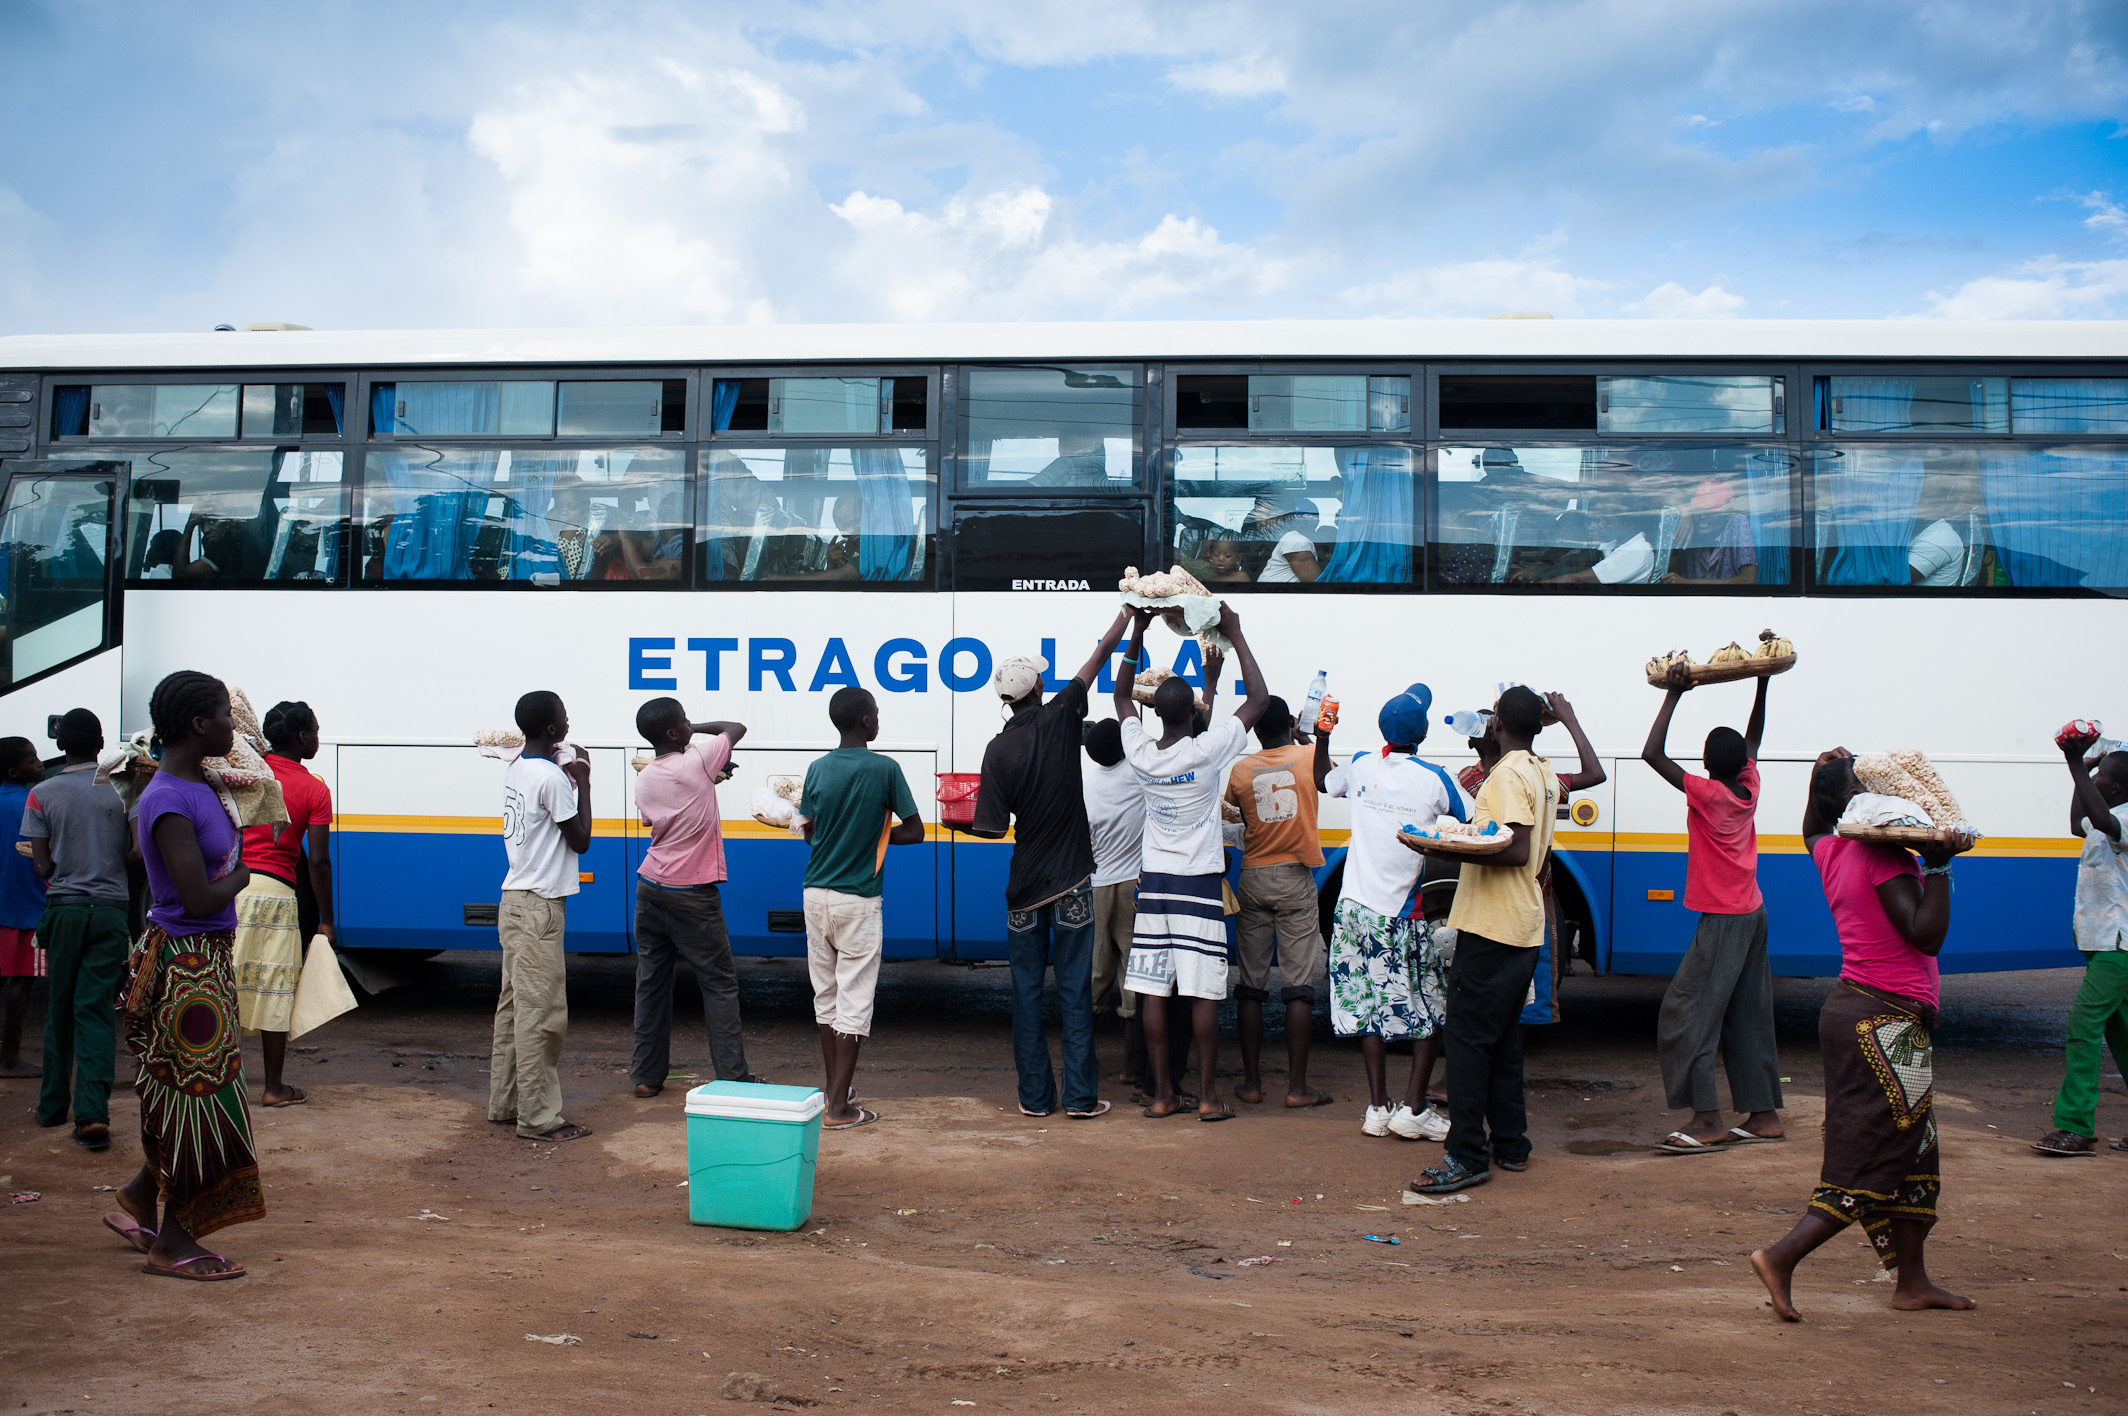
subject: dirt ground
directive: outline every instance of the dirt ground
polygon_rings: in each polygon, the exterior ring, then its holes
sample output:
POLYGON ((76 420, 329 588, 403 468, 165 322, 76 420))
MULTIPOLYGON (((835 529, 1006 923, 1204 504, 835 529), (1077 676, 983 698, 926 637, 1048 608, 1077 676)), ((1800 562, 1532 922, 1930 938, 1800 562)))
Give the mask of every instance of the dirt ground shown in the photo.
MULTIPOLYGON (((695 1413, 746 1409, 721 1395, 733 1372, 773 1381, 783 1409, 1483 1413, 2119 1412, 2128 1371, 2127 1154, 2048 1162, 2025 1148, 2045 1128, 2072 973, 1949 979, 1937 1070, 1947 1189, 1930 1263, 1939 1281, 1980 1301, 1974 1313, 1895 1313, 1858 1232, 1836 1238, 1798 1276, 1804 1326, 1776 1323, 1743 1257, 1790 1226, 1815 1178, 1822 1121, 1814 1018, 1822 980, 1777 986, 1792 1141, 1702 1157, 1667 1158, 1648 1148, 1667 1127, 1651 1046, 1661 979, 1569 979, 1566 1023, 1532 1036, 1529 1066, 1534 1164, 1444 1206, 1403 1206, 1399 1192, 1439 1148, 1362 1137, 1359 1057, 1318 1019, 1315 1076, 1340 1102, 1311 1112, 1249 1107, 1230 1125, 1148 1120, 1124 1106, 1102 1121, 1027 1120, 1014 1107, 1004 971, 890 964, 858 1089, 881 1123, 822 1141, 814 1219, 793 1235, 703 1229, 687 1223, 681 1088, 644 1103, 626 1094, 632 960, 577 959, 564 1078, 568 1115, 596 1134, 559 1147, 528 1143, 483 1119, 494 957, 464 953, 425 964, 414 981, 300 1042, 290 1073, 312 1096, 303 1108, 254 1111, 270 1215, 214 1236, 251 1274, 231 1284, 183 1285, 141 1275, 139 1258, 97 1223, 139 1158, 131 1090, 114 1095, 115 1147, 99 1157, 34 1124, 34 1082, 0 1082, 0 1169, 6 1190, 43 1193, 0 1216, 0 1407, 28 1411, 695 1413)), ((817 1084, 818 1057, 799 965, 763 960, 744 965, 750 1062, 773 1079, 817 1084)), ((707 1072, 698 1011, 684 976, 674 1069, 707 1072)), ((2128 1105, 2110 1079, 2101 1121, 2128 1130, 2128 1105)), ((1104 1073, 1117 1070, 1119 1040, 1103 1033, 1104 1073)))

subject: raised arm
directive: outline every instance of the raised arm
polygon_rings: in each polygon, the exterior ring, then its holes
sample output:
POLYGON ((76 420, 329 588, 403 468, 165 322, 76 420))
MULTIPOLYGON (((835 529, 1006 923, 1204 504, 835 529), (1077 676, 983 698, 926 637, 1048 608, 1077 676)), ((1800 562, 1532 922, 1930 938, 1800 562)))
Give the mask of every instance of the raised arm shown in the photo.
POLYGON ((1242 672, 1246 696, 1236 711, 1235 717, 1245 731, 1253 729, 1267 707, 1269 695, 1258 663, 1242 632, 1239 616, 1222 601, 1220 609, 1219 629, 1231 642, 1242 672))
POLYGON ((1118 670, 1115 677, 1114 700, 1118 722, 1139 717, 1136 701, 1132 695, 1135 678, 1135 666, 1141 659, 1145 630, 1152 617, 1152 611, 1140 607, 1130 611, 1131 634, 1126 665, 1118 670))
POLYGON ((713 736, 721 734, 727 737, 734 747, 747 733, 747 726, 737 722, 715 720, 706 722, 690 724, 693 734, 713 736))
POLYGON ((2082 823, 2087 820, 2111 841, 2121 840, 2121 825, 2106 803, 2093 778, 2091 769, 2084 756, 2090 740, 2073 740, 2062 748, 2072 783, 2072 798, 2070 810, 2070 835, 2079 837, 2083 835, 2082 823))
POLYGON ((1950 880, 1947 870, 1953 857, 1971 848, 1974 840, 1963 832, 1951 832, 1945 844, 1922 849, 1921 856, 1927 871, 1919 880, 1904 873, 1876 887, 1890 921, 1906 941, 1917 950, 1932 957, 1938 955, 1946 938, 1950 919, 1950 880))
POLYGON ((1607 773, 1579 722, 1570 703, 1562 693, 1546 694, 1547 703, 1571 736, 1579 755, 1579 770, 1565 780, 1569 791, 1588 790, 1607 781, 1607 773))
POLYGON ((1103 666, 1114 653, 1132 619, 1131 608, 1127 606, 1120 609, 1115 619, 1104 634, 1094 652, 1074 676, 1076 680, 1089 687, 1095 682, 1103 666))
POLYGON ((574 817, 557 820, 557 824, 569 849, 580 856, 588 851, 592 834, 592 809, 589 789, 590 763, 583 750, 578 748, 576 757, 562 769, 575 786, 577 807, 574 817))
POLYGON ((1204 657, 1204 685, 1203 700, 1208 720, 1212 711, 1224 665, 1224 654, 1215 648, 1208 649, 1204 657))
POLYGON ((1683 693, 1690 690, 1689 670, 1680 664, 1672 664, 1666 682, 1666 697, 1653 723, 1641 756, 1643 761, 1653 768, 1674 788, 1682 790, 1686 773, 1667 754, 1667 736, 1675 710, 1683 693))
POLYGON ((1747 756, 1753 763, 1758 760, 1760 745, 1764 734, 1768 688, 1771 681, 1770 676, 1760 676, 1757 681, 1754 704, 1745 733, 1747 756))

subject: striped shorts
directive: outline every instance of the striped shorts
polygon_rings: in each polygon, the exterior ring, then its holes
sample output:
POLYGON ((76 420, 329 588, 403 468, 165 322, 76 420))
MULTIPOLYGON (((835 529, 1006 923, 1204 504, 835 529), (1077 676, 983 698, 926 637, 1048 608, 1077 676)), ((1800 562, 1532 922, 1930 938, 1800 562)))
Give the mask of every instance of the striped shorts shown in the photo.
POLYGON ((1175 875, 1144 871, 1139 878, 1134 933, 1123 985, 1130 992, 1161 997, 1172 995, 1220 1000, 1227 996, 1229 979, 1228 940, 1221 874, 1175 875))

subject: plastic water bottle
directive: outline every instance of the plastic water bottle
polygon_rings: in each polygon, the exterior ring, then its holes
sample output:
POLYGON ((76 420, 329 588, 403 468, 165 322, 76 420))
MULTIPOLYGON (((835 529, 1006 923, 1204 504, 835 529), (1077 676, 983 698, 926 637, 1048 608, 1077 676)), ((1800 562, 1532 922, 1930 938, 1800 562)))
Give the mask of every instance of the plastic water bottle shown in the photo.
POLYGON ((1316 727, 1322 701, 1327 691, 1327 678, 1326 671, 1319 670, 1308 688, 1299 716, 1300 725, 1304 731, 1312 732, 1316 727))

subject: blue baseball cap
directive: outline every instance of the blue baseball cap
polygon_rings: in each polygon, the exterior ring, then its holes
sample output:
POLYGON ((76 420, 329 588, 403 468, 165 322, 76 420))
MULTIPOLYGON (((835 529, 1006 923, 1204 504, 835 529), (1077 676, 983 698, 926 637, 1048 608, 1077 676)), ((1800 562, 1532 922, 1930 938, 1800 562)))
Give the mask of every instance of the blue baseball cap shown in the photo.
POLYGON ((1422 683, 1414 683, 1384 704, 1378 717, 1378 726, 1386 744, 1415 745, 1423 740, 1428 730, 1428 716, 1432 699, 1430 688, 1422 683))

